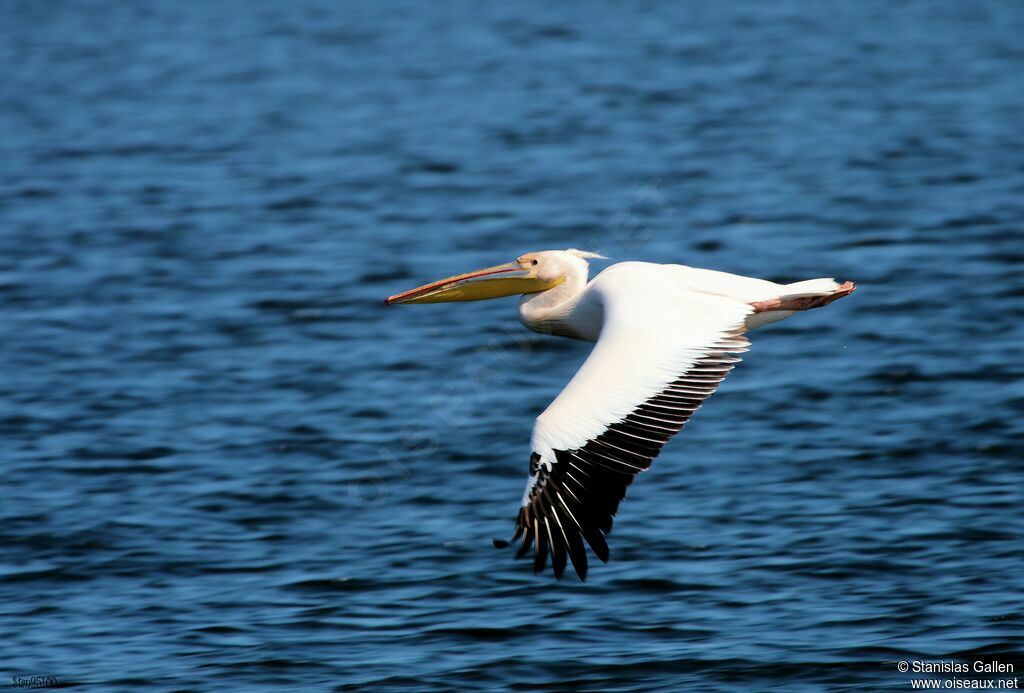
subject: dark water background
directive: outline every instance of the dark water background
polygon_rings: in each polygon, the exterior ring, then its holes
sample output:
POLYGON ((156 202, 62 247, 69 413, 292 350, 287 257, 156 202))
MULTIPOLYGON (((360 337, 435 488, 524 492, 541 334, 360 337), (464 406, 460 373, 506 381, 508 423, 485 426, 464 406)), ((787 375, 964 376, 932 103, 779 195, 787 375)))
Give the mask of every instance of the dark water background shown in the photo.
POLYGON ((0 505, 0 676, 48 674, 90 690, 520 689, 711 690, 910 690, 898 659, 1015 659, 1024 672, 1024 364, 1024 2, 598 3, 559 8, 550 3, 8 2, 0 10, 0 419, 3 495, 0 505), (629 259, 680 262, 787 281, 830 275, 859 282, 854 297, 755 334, 749 357, 629 494, 612 535, 612 563, 557 583, 489 546, 491 536, 508 536, 525 479, 532 422, 583 360, 588 346, 524 333, 514 320, 515 301, 383 309, 382 297, 441 276, 506 261, 525 251, 572 246, 629 259))

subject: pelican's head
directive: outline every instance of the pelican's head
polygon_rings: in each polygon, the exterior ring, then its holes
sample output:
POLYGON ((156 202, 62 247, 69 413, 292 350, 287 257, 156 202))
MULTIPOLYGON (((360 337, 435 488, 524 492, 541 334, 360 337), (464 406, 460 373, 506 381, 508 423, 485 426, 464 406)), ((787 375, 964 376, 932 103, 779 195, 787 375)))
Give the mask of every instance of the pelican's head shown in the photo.
POLYGON ((509 263, 454 276, 427 284, 387 298, 385 305, 483 300, 507 296, 542 292, 562 284, 570 274, 580 271, 581 265, 585 277, 587 265, 586 258, 602 258, 599 254, 573 249, 526 253, 509 263))

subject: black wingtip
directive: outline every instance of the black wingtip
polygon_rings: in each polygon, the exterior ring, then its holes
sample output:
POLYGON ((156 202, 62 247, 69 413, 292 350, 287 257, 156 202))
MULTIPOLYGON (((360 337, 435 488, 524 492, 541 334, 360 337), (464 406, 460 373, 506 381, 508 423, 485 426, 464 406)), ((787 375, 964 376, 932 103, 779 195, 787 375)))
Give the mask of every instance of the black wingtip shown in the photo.
POLYGON ((506 548, 510 545, 508 541, 496 538, 492 538, 492 543, 496 549, 502 549, 506 548))
POLYGON ((567 561, 567 554, 564 546, 560 544, 556 544, 552 556, 552 565, 556 579, 556 580, 560 580, 565 570, 567 561))
POLYGON ((584 534, 584 536, 597 557, 605 564, 609 563, 610 553, 609 548, 603 534, 595 528, 588 527, 584 534))

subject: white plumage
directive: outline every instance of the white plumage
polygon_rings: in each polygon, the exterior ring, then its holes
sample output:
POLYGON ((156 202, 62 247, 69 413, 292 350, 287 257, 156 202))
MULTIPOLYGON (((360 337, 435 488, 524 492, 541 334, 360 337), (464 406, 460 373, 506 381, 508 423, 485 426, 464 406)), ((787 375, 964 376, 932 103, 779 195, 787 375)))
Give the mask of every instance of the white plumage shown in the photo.
POLYGON ((825 305, 855 290, 851 282, 840 285, 830 279, 814 279, 787 285, 705 269, 629 261, 610 266, 588 283, 587 259, 600 256, 572 249, 525 254, 512 263, 435 282, 389 298, 387 304, 471 300, 521 293, 520 320, 533 331, 597 342, 582 367, 536 421, 533 433, 530 472, 513 538, 522 538, 519 556, 534 546, 534 568, 541 571, 550 553, 555 575, 560 576, 569 558, 582 580, 588 571, 584 539, 600 559, 608 561, 607 536, 618 505, 636 474, 647 469, 664 444, 711 394, 748 347, 745 331, 786 317, 797 311, 825 305))
MULTIPOLYGON (((749 303, 727 297, 717 290, 712 293, 691 288, 689 267, 628 262, 615 265, 599 274, 585 289, 584 301, 593 301, 600 306, 599 340, 582 367, 537 421, 533 436, 533 450, 548 460, 552 449, 573 449, 599 434, 610 424, 622 419, 641 403, 660 392, 717 344, 729 338, 753 311, 749 303)), ((725 289, 727 282, 721 281, 718 289, 725 289)))

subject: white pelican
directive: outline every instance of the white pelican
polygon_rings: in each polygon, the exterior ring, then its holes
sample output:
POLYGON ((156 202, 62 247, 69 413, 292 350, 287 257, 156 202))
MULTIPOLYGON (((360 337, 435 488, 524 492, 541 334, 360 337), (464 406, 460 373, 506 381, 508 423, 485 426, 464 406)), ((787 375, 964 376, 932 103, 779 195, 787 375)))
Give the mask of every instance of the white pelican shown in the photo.
POLYGON ((597 342, 590 354, 571 381, 535 421, 527 484, 512 539, 523 538, 517 557, 525 555, 534 544, 534 571, 543 571, 550 551, 555 578, 561 578, 568 556, 581 580, 586 578, 587 562, 584 540, 604 563, 610 555, 605 537, 612 530, 612 519, 635 475, 646 470, 672 435, 676 434, 717 387, 748 347, 745 331, 787 317, 796 311, 823 306, 854 291, 853 282, 838 283, 828 278, 785 284, 681 265, 628 262, 611 265, 588 283, 588 259, 602 255, 571 249, 527 253, 510 263, 444 279, 386 298, 386 305, 478 300, 521 294, 518 318, 532 331, 597 342))

